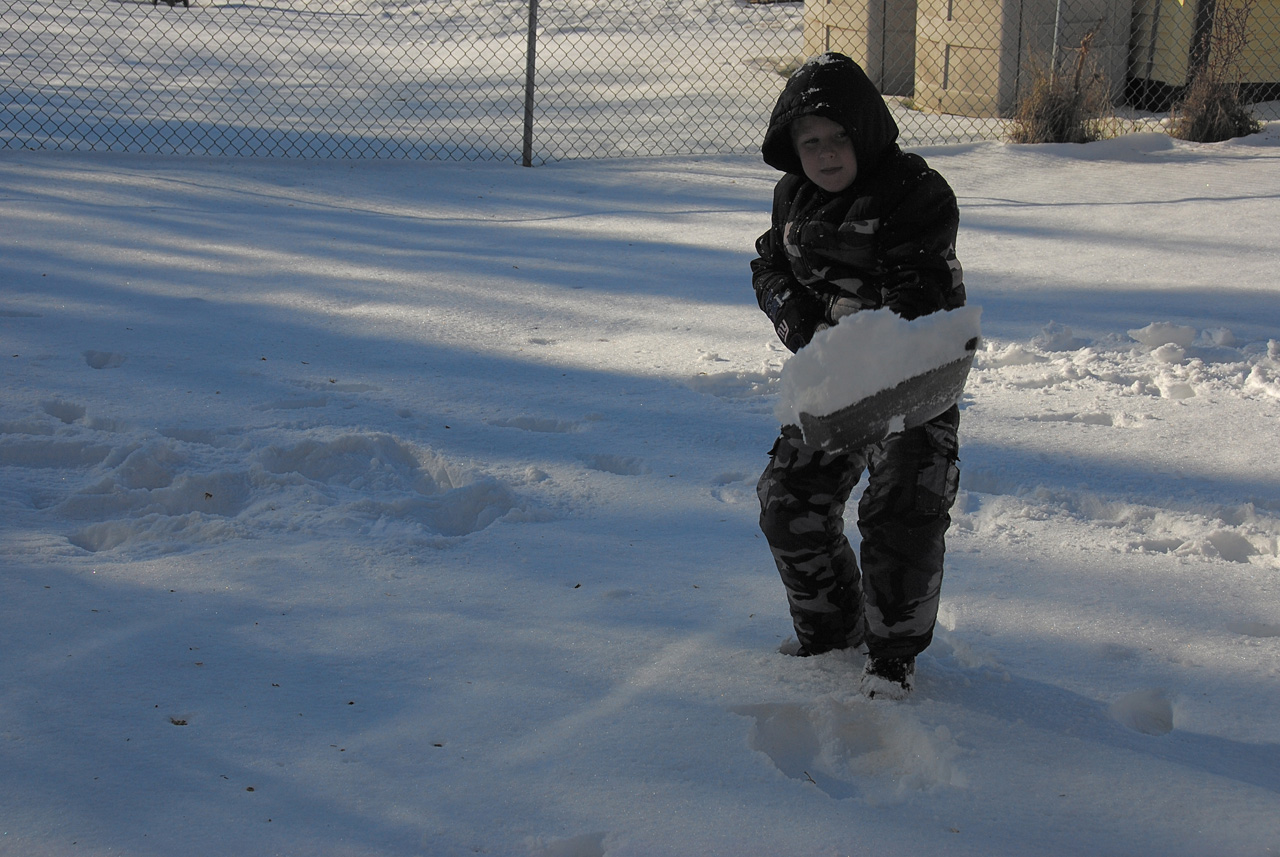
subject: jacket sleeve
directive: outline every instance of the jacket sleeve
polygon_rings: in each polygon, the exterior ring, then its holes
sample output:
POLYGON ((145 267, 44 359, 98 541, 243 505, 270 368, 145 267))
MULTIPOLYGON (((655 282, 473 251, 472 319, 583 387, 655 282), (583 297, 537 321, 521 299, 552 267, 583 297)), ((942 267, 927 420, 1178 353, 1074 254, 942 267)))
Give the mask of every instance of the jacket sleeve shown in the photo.
POLYGON ((809 342, 820 324, 825 322, 825 303, 815 294, 796 280, 785 251, 783 234, 789 210, 799 182, 789 175, 778 182, 774 195, 771 229, 757 239, 755 247, 758 256, 751 262, 752 281, 758 304, 770 319, 780 340, 793 352, 809 342))
POLYGON ((896 189, 900 202, 884 214, 878 237, 880 262, 885 272, 880 283, 886 304, 901 316, 910 319, 941 310, 950 310, 965 304, 965 295, 962 268, 954 253, 959 221, 958 205, 953 191, 940 174, 927 167, 921 159, 909 154, 914 168, 908 171, 901 187, 896 189))

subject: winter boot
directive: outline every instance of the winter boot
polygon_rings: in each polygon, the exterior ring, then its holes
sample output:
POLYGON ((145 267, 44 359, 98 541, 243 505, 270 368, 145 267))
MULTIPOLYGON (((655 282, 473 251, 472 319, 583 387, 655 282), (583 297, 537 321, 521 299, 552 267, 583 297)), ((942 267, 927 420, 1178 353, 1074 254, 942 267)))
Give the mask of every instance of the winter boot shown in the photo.
POLYGON ((913 689, 915 661, 914 657, 879 657, 872 655, 867 658, 859 688, 860 692, 871 699, 883 699, 900 700, 906 698, 913 689))

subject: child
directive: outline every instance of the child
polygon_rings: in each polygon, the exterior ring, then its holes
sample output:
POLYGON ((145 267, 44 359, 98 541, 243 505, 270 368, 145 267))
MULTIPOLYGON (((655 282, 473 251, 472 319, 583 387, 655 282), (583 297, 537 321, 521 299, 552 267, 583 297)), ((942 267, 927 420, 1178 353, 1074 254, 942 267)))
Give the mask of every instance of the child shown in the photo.
MULTIPOLYGON (((787 348, 797 352, 819 330, 855 311, 886 307, 907 319, 964 305, 965 292, 954 248, 958 225, 958 206, 950 186, 917 155, 904 153, 896 143, 898 128, 875 86, 853 59, 829 52, 806 62, 790 79, 774 108, 762 147, 765 162, 786 173, 775 188, 771 229, 757 240, 752 272, 758 302, 787 348)), ((904 698, 912 689, 916 656, 930 644, 938 608, 946 534, 958 484, 957 406, 922 425, 861 449, 831 455, 805 444, 797 426, 783 426, 758 485, 762 527, 782 578, 802 656, 865 645, 869 651, 859 689, 870 697, 904 698), (844 533, 844 507, 865 469, 869 480, 858 506, 862 570, 844 533)))

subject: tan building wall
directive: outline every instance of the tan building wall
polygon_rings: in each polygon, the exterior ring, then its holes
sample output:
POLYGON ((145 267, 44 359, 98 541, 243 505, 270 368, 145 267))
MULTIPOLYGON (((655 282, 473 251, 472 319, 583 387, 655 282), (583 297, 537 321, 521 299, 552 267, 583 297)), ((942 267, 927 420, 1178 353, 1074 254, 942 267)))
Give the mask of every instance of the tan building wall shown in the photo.
POLYGON ((811 56, 828 51, 836 51, 849 56, 859 63, 885 95, 909 95, 912 91, 915 72, 916 0, 806 0, 804 21, 804 42, 806 55, 811 56))
POLYGON ((1095 30, 1089 56, 1093 67, 1104 76, 1114 97, 1123 93, 1129 49, 1130 11, 1128 4, 1104 0, 976 0, 918 0, 915 105, 920 109, 970 116, 1008 116, 1013 112, 1021 89, 1029 84, 1031 72, 1037 68, 1047 70, 1055 63, 1061 73, 1073 73, 1082 37, 1095 30))
MULTIPOLYGON (((1195 33, 1196 0, 1134 0, 1133 48, 1130 74, 1135 79, 1177 87, 1189 82, 1190 60, 1195 33)), ((1271 83, 1280 81, 1280 0, 1253 0, 1248 21, 1248 43, 1235 65, 1234 73, 1242 83, 1271 83)), ((1240 8, 1244 0, 1217 0, 1219 26, 1231 10, 1240 8)))
MULTIPOLYGON (((1130 37, 1135 5, 1156 4, 1178 8, 1178 0, 806 0, 804 37, 807 56, 835 49, 857 60, 886 95, 911 95, 918 109, 977 117, 1010 116, 1034 68, 1047 69, 1056 57, 1058 69, 1071 73, 1082 36, 1096 29, 1090 55, 1093 67, 1104 75, 1114 98, 1122 96, 1130 66, 1130 37)), ((1253 0, 1274 9, 1280 0, 1253 0)), ((1197 0, 1185 0, 1190 8, 1197 0)))

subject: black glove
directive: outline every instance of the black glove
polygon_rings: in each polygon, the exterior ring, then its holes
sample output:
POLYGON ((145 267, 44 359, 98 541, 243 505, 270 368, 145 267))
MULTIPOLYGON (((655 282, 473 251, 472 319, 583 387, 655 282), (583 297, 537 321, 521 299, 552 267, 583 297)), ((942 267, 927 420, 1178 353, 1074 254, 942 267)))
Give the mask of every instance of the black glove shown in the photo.
POLYGON ((900 271, 888 273, 881 283, 884 305, 906 320, 911 320, 933 312, 940 308, 939 300, 933 289, 921 279, 917 272, 909 271, 900 271))
POLYGON ((795 352, 806 345, 816 331, 818 323, 825 319, 826 309, 821 300, 806 291, 788 288, 779 293, 769 294, 762 307, 772 323, 779 338, 790 351, 795 352))

